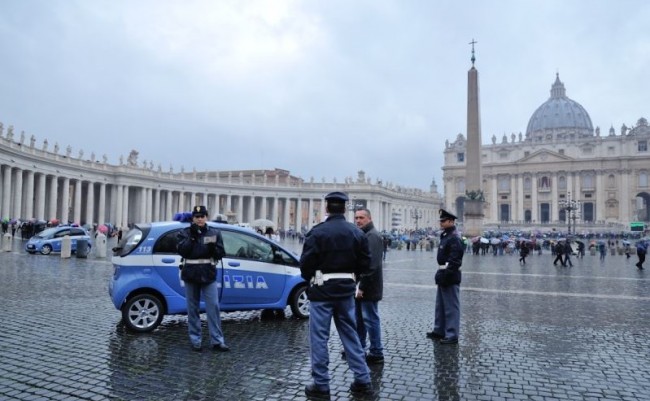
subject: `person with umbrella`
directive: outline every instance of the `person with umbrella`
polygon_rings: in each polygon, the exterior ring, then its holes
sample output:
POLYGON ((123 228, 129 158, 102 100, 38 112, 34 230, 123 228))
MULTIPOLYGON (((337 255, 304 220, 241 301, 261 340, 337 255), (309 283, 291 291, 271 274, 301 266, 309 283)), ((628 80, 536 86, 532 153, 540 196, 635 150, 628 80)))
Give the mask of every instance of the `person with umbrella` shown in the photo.
POLYGON ((585 252, 585 246, 584 242, 578 240, 574 241, 577 243, 578 249, 578 253, 577 257, 581 259, 584 258, 585 252))
POLYGON ((647 251, 648 244, 646 239, 641 239, 637 244, 636 246, 637 250, 638 262, 636 265, 639 270, 643 270, 643 265, 647 251))
POLYGON ((524 264, 525 266, 526 262, 526 257, 528 256, 529 252, 527 241, 522 241, 520 245, 520 257, 519 262, 524 264))

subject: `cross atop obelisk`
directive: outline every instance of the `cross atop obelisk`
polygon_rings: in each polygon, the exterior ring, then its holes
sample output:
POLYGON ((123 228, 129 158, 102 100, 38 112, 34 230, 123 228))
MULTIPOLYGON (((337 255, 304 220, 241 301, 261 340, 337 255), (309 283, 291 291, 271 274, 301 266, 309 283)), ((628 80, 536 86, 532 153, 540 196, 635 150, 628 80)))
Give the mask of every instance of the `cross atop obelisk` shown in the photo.
POLYGON ((471 58, 472 64, 473 67, 476 59, 475 56, 475 52, 474 45, 479 42, 477 42, 473 38, 471 42, 468 43, 472 46, 472 56, 471 58))

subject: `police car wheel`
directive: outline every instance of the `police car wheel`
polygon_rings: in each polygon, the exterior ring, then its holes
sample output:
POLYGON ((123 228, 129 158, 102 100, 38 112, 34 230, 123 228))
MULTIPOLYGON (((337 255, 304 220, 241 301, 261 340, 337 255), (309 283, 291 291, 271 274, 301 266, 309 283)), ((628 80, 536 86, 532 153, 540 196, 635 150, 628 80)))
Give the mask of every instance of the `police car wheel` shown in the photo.
POLYGON ((46 244, 44 245, 43 245, 40 252, 42 253, 40 254, 46 255, 50 254, 52 252, 52 248, 50 245, 46 244))
POLYGON ((122 315, 123 321, 128 329, 132 331, 141 333, 153 331, 162 321, 164 314, 162 301, 156 296, 152 294, 139 294, 129 299, 122 307, 122 315))
POLYGON ((296 290, 292 296, 290 304, 291 309, 293 314, 295 318, 305 319, 309 317, 309 312, 310 302, 307 296, 306 289, 308 288, 305 286, 301 286, 296 290))

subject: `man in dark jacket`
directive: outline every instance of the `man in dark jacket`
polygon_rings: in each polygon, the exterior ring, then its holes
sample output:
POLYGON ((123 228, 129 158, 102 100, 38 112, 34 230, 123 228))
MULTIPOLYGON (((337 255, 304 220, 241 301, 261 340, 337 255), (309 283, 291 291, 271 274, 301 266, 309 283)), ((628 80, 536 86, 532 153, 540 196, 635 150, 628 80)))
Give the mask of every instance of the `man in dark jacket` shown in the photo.
POLYGON ((464 247, 455 226, 456 216, 440 208, 439 213, 440 226, 443 230, 437 255, 438 270, 435 275, 435 280, 437 288, 434 327, 432 332, 427 332, 427 337, 435 340, 439 340, 441 344, 458 344, 460 324, 460 292, 461 274, 460 270, 464 253, 464 247))
POLYGON ((330 326, 333 319, 346 354, 349 367, 354 374, 354 380, 349 390, 356 395, 369 395, 373 393, 369 370, 356 328, 354 295, 356 290, 355 276, 367 274, 370 262, 367 237, 355 225, 345 221, 344 214, 346 210, 347 195, 341 192, 333 192, 325 196, 327 219, 314 227, 306 235, 300 262, 301 276, 310 283, 307 294, 310 301, 310 317, 309 321, 310 349, 313 382, 305 386, 305 394, 310 397, 330 397, 330 386, 328 342, 330 334, 330 326))
POLYGON ((382 237, 375 228, 371 216, 371 212, 365 208, 355 210, 355 223, 366 235, 370 252, 370 272, 360 275, 356 297, 357 311, 362 313, 357 313, 357 330, 364 350, 367 336, 369 341, 369 348, 366 360, 368 364, 380 364, 384 362, 383 349, 381 338, 381 327, 378 309, 378 303, 383 297, 383 274, 382 270, 383 250, 384 246, 382 237))
POLYGON ((565 248, 564 244, 560 240, 553 248, 553 249, 555 253, 556 257, 553 262, 554 267, 558 261, 563 265, 561 266, 566 266, 564 262, 563 256, 565 248))
POLYGON ((193 350, 198 351, 202 349, 201 323, 199 305, 200 297, 202 292, 205 303, 211 347, 217 351, 229 351, 229 347, 226 345, 221 327, 220 312, 218 300, 217 271, 216 265, 225 254, 223 242, 220 231, 206 225, 208 212, 205 206, 195 206, 192 211, 192 224, 179 233, 177 247, 178 252, 183 258, 181 277, 185 286, 189 335, 193 350))

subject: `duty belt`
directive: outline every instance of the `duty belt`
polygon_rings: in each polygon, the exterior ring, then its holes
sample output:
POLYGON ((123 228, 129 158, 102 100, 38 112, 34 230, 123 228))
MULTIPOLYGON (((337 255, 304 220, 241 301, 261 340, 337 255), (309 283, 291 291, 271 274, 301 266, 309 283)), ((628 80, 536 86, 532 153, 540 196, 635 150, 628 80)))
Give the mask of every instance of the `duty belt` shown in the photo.
POLYGON ((323 282, 333 279, 350 279, 355 280, 356 277, 354 273, 327 273, 321 274, 320 271, 317 271, 315 276, 311 278, 310 282, 311 284, 322 285, 322 281, 323 282))
MULTIPOLYGON (((448 263, 447 263, 443 265, 439 265, 439 269, 446 269, 448 267, 448 263)), ((459 266, 458 270, 462 269, 459 266)))
POLYGON ((214 260, 212 259, 187 259, 183 261, 186 264, 214 264, 214 260))

